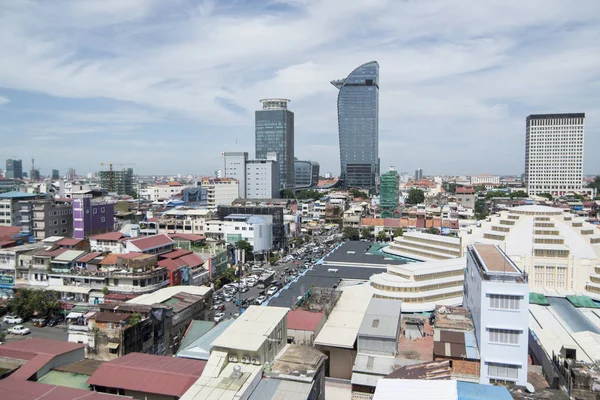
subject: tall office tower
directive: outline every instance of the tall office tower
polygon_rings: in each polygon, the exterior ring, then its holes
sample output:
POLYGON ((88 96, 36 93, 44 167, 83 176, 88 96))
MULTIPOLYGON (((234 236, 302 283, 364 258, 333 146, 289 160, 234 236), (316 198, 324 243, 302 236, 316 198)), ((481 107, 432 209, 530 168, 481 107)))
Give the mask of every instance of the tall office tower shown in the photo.
POLYGON ((58 171, 58 169, 54 169, 52 170, 52 174, 51 178, 52 180, 56 180, 60 179, 59 169, 58 171))
POLYGON ((18 159, 7 159, 6 162, 6 167, 5 178, 21 179, 23 177, 22 160, 18 159))
POLYGON ((69 168, 67 173, 66 178, 68 180, 72 180, 76 179, 76 170, 73 168, 69 168))
POLYGON ((350 73, 346 79, 335 80, 331 82, 339 91, 337 103, 341 169, 340 178, 344 183, 344 187, 353 187, 367 189, 375 189, 379 172, 378 137, 378 119, 379 65, 375 60, 360 66, 350 73))
POLYGON ((263 109, 255 112, 255 147, 256 159, 268 159, 267 153, 272 152, 277 153, 277 160, 280 170, 280 189, 294 188, 294 114, 287 109, 287 105, 290 100, 284 99, 264 99, 260 100, 263 105, 263 109))
POLYGON ((415 181, 423 180, 423 170, 420 168, 415 170, 415 177, 414 175, 415 181))
POLYGON ((581 191, 583 183, 584 129, 585 113, 569 113, 565 114, 551 114, 529 115, 526 120, 525 169, 525 185, 529 195, 535 195, 548 192, 552 195, 563 195, 570 192, 581 191))

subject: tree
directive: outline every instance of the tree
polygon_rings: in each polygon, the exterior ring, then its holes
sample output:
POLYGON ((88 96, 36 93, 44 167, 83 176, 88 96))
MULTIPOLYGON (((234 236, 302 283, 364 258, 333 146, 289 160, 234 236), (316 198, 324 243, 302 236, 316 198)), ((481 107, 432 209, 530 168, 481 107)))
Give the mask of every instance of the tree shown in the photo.
POLYGON ((322 196, 322 194, 316 190, 310 189, 306 189, 308 190, 303 190, 297 193, 296 194, 296 199, 301 200, 311 199, 315 200, 319 200, 322 196))
POLYGON ((140 313, 138 312, 134 312, 129 319, 128 322, 129 325, 133 326, 140 322, 142 319, 142 317, 140 313))
POLYGON ((442 185, 442 187, 446 193, 455 194, 457 185, 455 183, 449 182, 444 182, 442 185))
POLYGON ((381 230, 377 235, 377 239, 381 241, 387 241, 388 239, 388 234, 383 230, 381 230))
POLYGON ((281 191, 281 197, 285 199, 294 199, 295 197, 294 191, 287 189, 285 189, 281 191))
POLYGON ((109 291, 108 287, 104 286, 101 291, 102 294, 106 296, 108 293, 109 295, 109 291))
POLYGON ((403 236, 403 228, 399 227, 400 228, 395 229, 393 233, 393 235, 394 237, 403 236))
POLYGON ((369 196, 367 192, 361 191, 357 189, 350 189, 349 192, 354 198, 358 198, 367 199, 369 198, 369 196))
POLYGON ((358 228, 347 227, 343 229, 343 239, 354 240, 359 240, 360 238, 360 234, 358 228))
POLYGON ((410 205, 414 205, 423 203, 425 198, 424 193, 422 190, 416 188, 412 188, 409 192, 408 196, 405 202, 406 204, 410 205))
POLYGON ((369 228, 362 228, 360 232, 360 236, 363 238, 368 238, 366 239, 373 237, 373 235, 369 228))
POLYGON ((498 197, 509 197, 506 192, 499 190, 495 190, 493 191, 488 191, 486 194, 486 199, 490 199, 498 197))
POLYGON ((60 295, 58 292, 50 290, 19 289, 15 296, 9 300, 8 305, 9 310, 24 319, 28 319, 34 317, 47 317, 58 311, 60 308, 59 303, 60 295))
POLYGON ((244 251, 246 255, 246 259, 247 257, 248 259, 251 254, 253 249, 253 246, 248 242, 244 240, 239 240, 235 245, 236 248, 244 251))
POLYGON ((487 203, 483 200, 477 200, 474 207, 474 215, 476 220, 481 220, 486 218, 488 214, 487 203))
POLYGON ((434 227, 431 227, 426 230, 427 233, 432 234, 438 235, 440 234, 440 230, 438 228, 434 227))
POLYGON ((510 197, 511 199, 516 198, 525 198, 529 197, 527 193, 524 191, 520 190, 520 191, 511 192, 510 195, 510 197))
POLYGON ((599 175, 595 177, 594 181, 588 183, 588 187, 596 189, 596 192, 600 194, 600 175, 599 175))
POLYGON ((473 187, 476 192, 482 192, 486 190, 486 187, 483 185, 477 185, 473 187))

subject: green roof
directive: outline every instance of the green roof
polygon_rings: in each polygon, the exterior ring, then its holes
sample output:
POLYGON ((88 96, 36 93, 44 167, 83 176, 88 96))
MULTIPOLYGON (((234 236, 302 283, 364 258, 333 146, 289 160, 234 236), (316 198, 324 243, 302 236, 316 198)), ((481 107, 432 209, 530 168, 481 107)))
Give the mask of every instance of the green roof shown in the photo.
POLYGON ((206 334, 209 330, 213 328, 216 322, 211 321, 193 320, 188 328, 180 345, 179 349, 184 349, 187 347, 199 338, 206 334))
POLYGON ((85 375, 67 372, 57 371, 52 370, 39 379, 38 382, 48 384, 65 387, 89 390, 90 386, 86 383, 90 376, 85 375))
POLYGON ((567 296, 567 299, 573 306, 578 307, 596 308, 600 308, 600 306, 593 301, 590 297, 586 296, 567 296))
POLYGON ((547 306, 549 305, 549 303, 545 296, 543 294, 530 292, 529 295, 529 303, 532 304, 547 306))
POLYGON ((1 199, 8 199, 27 198, 35 198, 39 196, 36 194, 29 193, 16 191, 12 191, 12 192, 1 193, 0 196, 1 199))

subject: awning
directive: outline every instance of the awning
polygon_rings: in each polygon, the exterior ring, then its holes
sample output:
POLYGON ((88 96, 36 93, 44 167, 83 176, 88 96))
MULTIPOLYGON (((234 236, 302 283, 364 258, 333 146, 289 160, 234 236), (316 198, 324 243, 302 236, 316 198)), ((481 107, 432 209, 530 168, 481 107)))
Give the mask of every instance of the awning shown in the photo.
POLYGON ((78 318, 83 316, 83 314, 78 312, 71 312, 65 317, 68 319, 74 318, 78 318))
POLYGON ((85 294, 89 293, 92 289, 93 288, 87 287, 72 286, 62 285, 49 285, 46 289, 56 291, 62 293, 72 293, 85 294))
POLYGON ((121 345, 118 343, 108 343, 107 345, 108 349, 116 350, 121 345))

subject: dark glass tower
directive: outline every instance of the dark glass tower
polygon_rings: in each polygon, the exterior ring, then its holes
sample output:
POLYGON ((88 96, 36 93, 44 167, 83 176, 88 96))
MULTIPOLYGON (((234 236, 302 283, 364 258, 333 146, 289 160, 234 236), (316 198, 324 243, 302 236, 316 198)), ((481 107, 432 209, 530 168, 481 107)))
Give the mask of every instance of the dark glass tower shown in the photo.
POLYGON ((256 159, 268 159, 268 153, 276 153, 278 162, 280 167, 280 189, 294 188, 294 113, 287 109, 287 105, 290 100, 284 99, 264 99, 260 101, 263 105, 263 109, 255 112, 255 147, 256 159))
POLYGON ((378 102, 379 80, 379 65, 375 60, 360 66, 350 73, 347 78, 330 82, 339 90, 337 103, 340 150, 341 173, 340 177, 344 183, 345 187, 351 187, 367 189, 375 189, 379 172, 378 137, 378 102))

